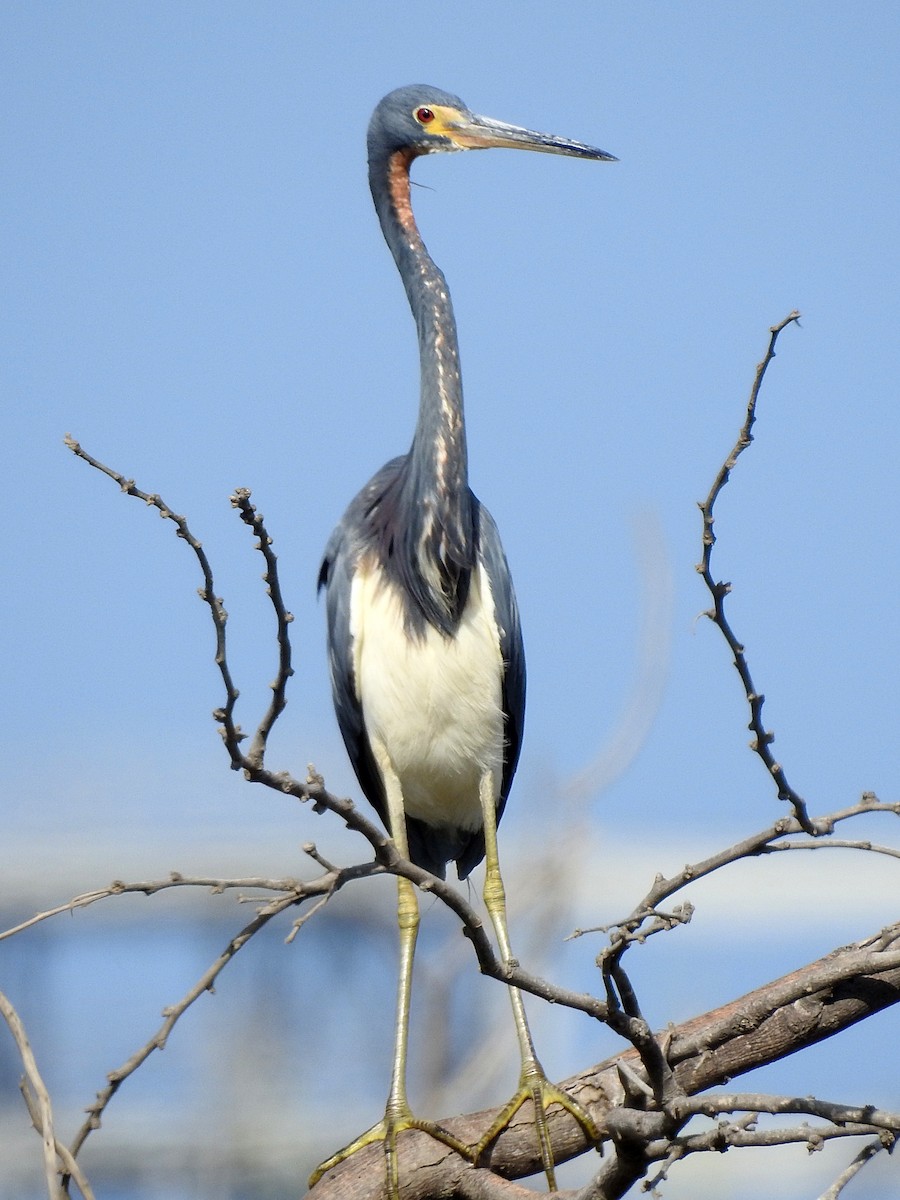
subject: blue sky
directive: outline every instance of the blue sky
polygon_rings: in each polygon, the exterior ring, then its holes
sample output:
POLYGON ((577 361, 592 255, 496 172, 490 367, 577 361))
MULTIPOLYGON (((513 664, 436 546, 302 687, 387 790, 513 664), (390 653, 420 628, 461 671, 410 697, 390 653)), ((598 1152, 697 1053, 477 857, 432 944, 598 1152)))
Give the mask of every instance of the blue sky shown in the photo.
MULTIPOLYGON (((769 325, 798 307, 803 323, 784 332, 761 399, 756 439, 718 505, 716 574, 734 582, 730 605, 791 781, 819 812, 851 803, 864 788, 896 800, 900 575, 897 564, 900 225, 897 221, 900 11, 890 5, 458 4, 447 10, 386 6, 186 3, 6 4, 0 17, 5 124, 3 394, 6 496, 4 815, 12 870, 26 857, 30 876, 87 888, 116 875, 214 869, 239 844, 250 872, 276 873, 311 836, 326 853, 354 853, 334 825, 245 787, 230 774, 209 714, 221 699, 194 561, 170 528, 64 450, 64 433, 185 514, 208 550, 231 617, 232 656, 248 726, 265 702, 274 667, 271 624, 249 538, 227 502, 234 486, 250 486, 276 541, 293 628, 297 672, 270 761, 300 774, 312 760, 335 791, 356 793, 331 714, 315 577, 325 539, 352 494, 385 459, 408 448, 418 399, 415 334, 365 186, 364 132, 372 105, 390 88, 419 79, 459 93, 475 111, 600 145, 622 161, 609 165, 503 152, 438 157, 416 165, 414 203, 426 242, 451 283, 460 333, 473 486, 498 521, 517 584, 530 670, 525 750, 501 837, 532 856, 575 819, 587 821, 597 852, 598 887, 578 900, 570 925, 621 916, 602 883, 632 853, 644 873, 618 895, 636 901, 653 875, 772 822, 778 801, 747 745, 744 702, 722 639, 699 615, 708 603, 693 566, 700 556, 698 501, 734 440, 769 325), (601 752, 636 686, 642 610, 649 605, 667 652, 652 676, 661 704, 631 765, 581 809, 559 798, 567 782, 601 752), (659 529, 642 573, 639 530, 659 529)), ((793 900, 815 912, 855 869, 845 857, 812 854, 800 873, 786 860, 774 877, 745 872, 728 898, 745 917, 802 878, 793 900)), ((844 903, 845 919, 754 957, 747 988, 897 915, 864 888, 844 903)), ((708 1006, 701 986, 683 1003, 692 1012, 708 1006)))

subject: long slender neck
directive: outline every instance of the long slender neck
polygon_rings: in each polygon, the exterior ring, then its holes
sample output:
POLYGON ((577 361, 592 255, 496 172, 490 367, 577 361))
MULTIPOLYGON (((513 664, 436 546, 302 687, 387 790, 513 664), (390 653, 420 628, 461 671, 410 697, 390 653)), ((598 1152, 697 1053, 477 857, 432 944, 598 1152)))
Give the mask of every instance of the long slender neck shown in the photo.
POLYGON ((416 225, 411 205, 409 171, 411 158, 408 152, 396 151, 388 159, 370 163, 370 184, 383 233, 399 270, 417 326, 421 377, 420 406, 411 459, 428 462, 439 494, 467 487, 467 457, 457 334, 451 299, 444 275, 430 257, 416 225))
MULTIPOLYGON (((445 610, 452 625, 457 621, 468 592, 469 575, 475 561, 473 500, 468 486, 467 453, 460 367, 455 319, 446 279, 429 255, 419 233, 411 208, 409 170, 412 156, 407 151, 397 151, 387 157, 369 161, 370 185, 384 236, 397 264, 417 326, 421 381, 419 413, 413 442, 404 466, 402 484, 412 525, 408 532, 424 578, 437 608, 445 610)), ((433 624, 447 625, 429 614, 433 624)))

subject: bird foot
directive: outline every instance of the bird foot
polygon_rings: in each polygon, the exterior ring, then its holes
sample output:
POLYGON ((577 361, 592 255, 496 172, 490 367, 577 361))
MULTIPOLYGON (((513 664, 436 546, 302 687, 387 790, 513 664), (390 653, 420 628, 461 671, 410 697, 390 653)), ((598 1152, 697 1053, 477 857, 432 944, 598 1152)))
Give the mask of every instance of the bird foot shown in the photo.
POLYGON ((417 1130, 425 1133, 444 1144, 468 1160, 472 1161, 472 1150, 437 1123, 418 1118, 407 1108, 395 1113, 389 1104, 384 1118, 374 1126, 318 1166, 310 1176, 308 1185, 311 1190, 326 1173, 366 1146, 381 1141, 384 1146, 387 1194, 390 1200, 399 1200, 399 1174, 397 1148, 398 1135, 406 1130, 417 1130))
POLYGON ((539 1144, 542 1163, 550 1191, 556 1191, 555 1166, 550 1137, 547 1111, 554 1104, 561 1106, 576 1120, 592 1143, 598 1143, 601 1136, 594 1122, 580 1103, 549 1081, 537 1060, 524 1064, 518 1089, 477 1144, 468 1152, 476 1166, 501 1133, 509 1127, 513 1118, 526 1101, 531 1100, 534 1108, 534 1121, 539 1144))

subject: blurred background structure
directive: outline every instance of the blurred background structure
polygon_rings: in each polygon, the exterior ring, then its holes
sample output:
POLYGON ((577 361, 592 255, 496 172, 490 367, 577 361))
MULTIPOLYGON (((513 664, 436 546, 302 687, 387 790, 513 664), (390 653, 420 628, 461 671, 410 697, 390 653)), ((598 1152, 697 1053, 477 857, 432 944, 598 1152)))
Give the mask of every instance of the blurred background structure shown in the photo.
MULTIPOLYGON (((114 880, 301 874, 308 840, 334 862, 368 857, 336 822, 233 777, 209 714, 222 700, 195 564, 173 531, 63 449, 64 433, 186 515, 210 555, 227 609, 244 725, 259 717, 275 667, 274 634, 249 536, 227 503, 234 486, 249 486, 276 540, 298 668, 269 759, 301 775, 312 761, 335 793, 357 794, 331 712, 315 577, 323 545, 346 500, 383 460, 407 448, 418 395, 415 335, 366 191, 364 133, 373 104, 394 85, 424 80, 461 94, 475 110, 602 145, 622 161, 604 172, 523 156, 475 155, 417 164, 414 202, 423 236, 451 283, 460 331, 473 487, 497 518, 517 585, 530 669, 524 756, 501 832, 514 942, 522 960, 573 986, 596 989, 595 941, 562 941, 572 929, 621 918, 653 879, 772 822, 778 801, 747 745, 745 703, 698 578, 701 499, 735 436, 769 326, 796 306, 805 319, 783 335, 763 392, 756 437, 718 506, 717 574, 734 582, 731 614, 767 703, 778 755, 815 812, 854 802, 864 788, 897 800, 899 345, 897 334, 900 13, 890 6, 782 5, 457 5, 437 36, 430 14, 268 2, 248 8, 163 0, 156 5, 8 3, 0 13, 4 233, 3 410, 5 481, 1 927, 114 880), (570 832, 548 852, 542 815, 570 832), (569 587, 574 560, 589 566, 569 587)), ((249 945, 112 1103, 83 1160, 103 1200, 238 1200, 296 1196, 310 1167, 377 1117, 388 1070, 393 1001, 392 881, 348 888, 285 947, 289 917, 249 945)), ((20 1009, 67 1137, 109 1072, 133 1054, 251 914, 235 897, 169 892, 111 900, 0 943, 0 986, 20 1009)), ((892 865, 837 851, 756 862, 694 888, 695 921, 637 951, 630 964, 649 1016, 658 1025, 703 1011, 896 918, 892 865)), ((433 1116, 498 1102, 514 1082, 516 1060, 501 987, 482 979, 455 926, 436 904, 424 912, 411 1057, 412 1102, 433 1116)), ((741 1084, 897 1107, 896 1015, 888 1014, 741 1084)), ((666 1186, 666 1197, 817 1194, 849 1155, 796 1149, 684 1164, 666 1186)), ((15 1047, 0 1035, 0 1197, 41 1196, 40 1148, 20 1103, 15 1047)), ((544 1064, 560 1078, 616 1050, 616 1040, 581 1017, 529 1003, 544 1064)), ((868 1171, 854 1195, 880 1200, 897 1193, 890 1159, 868 1171)), ((588 1161, 570 1167, 565 1183, 586 1178, 588 1161)))

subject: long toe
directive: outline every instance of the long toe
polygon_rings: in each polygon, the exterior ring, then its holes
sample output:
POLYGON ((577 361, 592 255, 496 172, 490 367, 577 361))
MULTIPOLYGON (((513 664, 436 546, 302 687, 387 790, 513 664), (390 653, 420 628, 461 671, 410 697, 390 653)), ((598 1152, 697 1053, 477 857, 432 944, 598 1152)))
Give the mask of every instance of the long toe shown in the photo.
POLYGON ((313 1188, 325 1175, 358 1151, 376 1142, 382 1142, 385 1156, 385 1177, 387 1194, 391 1200, 399 1200, 399 1171, 397 1145, 399 1135, 407 1130, 415 1130, 427 1134, 470 1161, 472 1157, 472 1150, 435 1122, 417 1118, 408 1108, 399 1113, 392 1112, 390 1105, 383 1119, 317 1167, 309 1179, 309 1189, 313 1188))
POLYGON ((555 1168, 547 1114, 553 1104, 559 1105, 576 1120, 592 1143, 600 1142, 600 1133, 590 1116, 579 1102, 548 1080, 539 1063, 524 1064, 518 1089, 476 1145, 469 1151, 476 1166, 496 1140, 510 1125, 515 1115, 526 1102, 531 1100, 534 1108, 534 1121, 542 1165, 551 1191, 556 1190, 555 1168))

